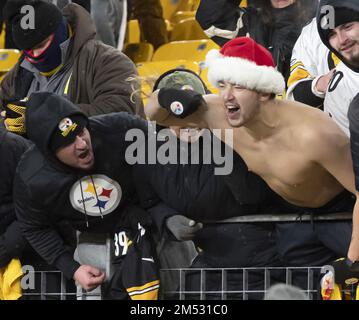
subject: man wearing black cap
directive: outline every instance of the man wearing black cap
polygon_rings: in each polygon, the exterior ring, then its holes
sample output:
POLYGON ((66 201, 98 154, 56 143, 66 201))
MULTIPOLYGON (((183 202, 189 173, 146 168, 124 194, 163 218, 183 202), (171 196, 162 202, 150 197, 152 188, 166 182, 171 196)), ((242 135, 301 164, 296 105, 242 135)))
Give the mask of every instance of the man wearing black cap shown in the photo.
MULTIPOLYGON (((320 37, 323 42, 342 62, 337 65, 325 95, 324 106, 324 111, 327 112, 351 140, 351 151, 353 160, 355 177, 357 177, 357 163, 358 159, 357 154, 357 114, 355 105, 357 105, 354 98, 359 92, 359 5, 357 0, 321 0, 319 6, 317 14, 317 26, 320 37)), ((336 274, 336 278, 344 278, 348 275, 352 274, 352 270, 359 270, 358 264, 359 258, 359 243, 356 236, 358 228, 354 210, 353 217, 353 234, 351 243, 349 249, 347 259, 342 259, 334 263, 336 274)), ((356 190, 358 190, 358 185, 356 181, 356 190)), ((358 199, 358 191, 356 195, 358 199)))
POLYGON ((136 91, 136 85, 127 80, 137 74, 133 63, 124 55, 117 50, 109 47, 94 39, 96 32, 89 13, 82 7, 73 3, 66 6, 62 12, 54 4, 39 0, 14 0, 8 1, 4 9, 5 18, 11 26, 14 42, 22 51, 22 55, 19 61, 3 80, 0 87, 0 99, 2 106, 6 111, 5 124, 8 130, 22 135, 26 134, 24 119, 25 106, 20 100, 29 97, 32 92, 41 91, 52 92, 65 97, 74 103, 87 115, 93 115, 121 111, 126 111, 132 113, 141 113, 142 105, 140 99, 132 96, 133 86, 136 91), (28 9, 21 11, 26 6, 31 6, 34 10, 34 17, 28 9), (34 23, 34 29, 31 24, 34 23))
POLYGON ((111 233, 123 219, 135 219, 135 223, 140 222, 142 226, 146 226, 146 219, 138 221, 136 211, 134 186, 131 167, 125 162, 125 151, 129 143, 125 139, 126 131, 134 127, 147 133, 147 122, 141 118, 124 113, 116 113, 89 118, 68 100, 54 93, 33 93, 27 103, 26 122, 29 138, 36 144, 26 152, 19 165, 14 184, 14 201, 17 217, 24 235, 37 252, 49 263, 54 265, 65 274, 67 278, 76 280, 85 290, 92 290, 104 281, 104 273, 98 268, 88 265, 80 265, 73 259, 72 255, 56 228, 61 221, 69 221, 76 230, 99 233, 111 233))
POLYGON ((324 111, 328 113, 345 133, 349 137, 349 122, 347 114, 349 105, 359 90, 359 2, 355 0, 322 0, 319 6, 317 18, 317 25, 319 34, 323 42, 342 62, 337 65, 325 95, 324 106, 324 111))

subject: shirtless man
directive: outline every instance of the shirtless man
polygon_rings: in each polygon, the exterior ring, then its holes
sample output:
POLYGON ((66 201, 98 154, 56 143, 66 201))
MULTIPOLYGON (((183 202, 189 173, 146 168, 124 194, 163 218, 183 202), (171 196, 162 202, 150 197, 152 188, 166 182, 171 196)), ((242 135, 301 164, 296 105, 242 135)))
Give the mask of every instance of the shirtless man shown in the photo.
MULTIPOLYGON (((219 88, 220 96, 212 95, 205 96, 196 113, 187 108, 189 98, 182 100, 180 92, 174 93, 164 89, 154 93, 145 109, 148 117, 164 125, 195 126, 212 129, 227 129, 234 126, 234 136, 233 147, 242 157, 250 170, 262 177, 273 190, 289 204, 309 210, 313 213, 343 211, 341 206, 332 206, 332 202, 338 202, 345 190, 355 193, 353 168, 348 138, 330 117, 321 111, 296 102, 274 100, 275 94, 281 94, 285 88, 284 79, 274 68, 274 63, 268 51, 249 38, 236 38, 226 43, 220 51, 211 51, 207 57, 209 82, 219 88), (174 104, 178 106, 179 102, 180 108, 171 108, 174 104)), ((323 229, 321 242, 325 242, 323 235, 333 242, 328 247, 338 255, 346 254, 350 240, 351 228, 350 223, 331 222, 336 228, 329 228, 330 223, 322 222, 315 225, 323 229), (343 246, 335 248, 340 241, 343 246)), ((347 257, 352 261, 359 261, 359 223, 354 223, 353 235, 347 257)), ((300 241, 294 230, 300 228, 300 224, 291 223, 292 227, 278 240, 300 241)), ((296 254, 296 244, 288 244, 288 254, 296 254)), ((298 257, 291 256, 291 264, 303 264, 298 257)), ((329 261, 311 260, 315 264, 325 263, 329 261)), ((354 222, 358 214, 359 206, 354 212, 354 222)), ((308 249, 308 243, 300 244, 308 249)), ((310 224, 304 232, 309 232, 310 224)), ((297 256, 302 254, 299 250, 297 256)), ((306 252, 308 258, 310 253, 306 252)))

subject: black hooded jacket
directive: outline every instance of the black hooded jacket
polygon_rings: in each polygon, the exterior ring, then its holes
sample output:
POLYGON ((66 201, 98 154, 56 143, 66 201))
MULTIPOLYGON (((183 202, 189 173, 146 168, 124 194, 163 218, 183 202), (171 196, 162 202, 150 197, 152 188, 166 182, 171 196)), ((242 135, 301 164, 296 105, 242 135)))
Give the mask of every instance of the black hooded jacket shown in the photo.
MULTIPOLYGON (((359 16, 359 0, 321 0, 319 6, 317 13, 317 25, 319 34, 322 41, 329 49, 331 51, 344 63, 355 72, 359 72, 359 67, 351 65, 347 62, 343 56, 330 45, 329 40, 329 33, 327 28, 323 29, 321 25, 322 23, 322 18, 327 19, 323 16, 328 16, 329 12, 322 7, 331 6, 335 8, 345 8, 357 12, 359 16)), ((326 27, 328 25, 322 24, 326 27)))
POLYGON ((0 175, 1 179, 0 190, 0 268, 6 266, 12 258, 21 256, 22 250, 27 242, 24 239, 17 223, 14 209, 12 192, 13 188, 13 181, 16 169, 22 155, 27 149, 31 143, 27 140, 17 135, 8 132, 5 128, 0 126, 0 175))
POLYGON ((49 149, 50 136, 63 118, 76 114, 82 114, 70 101, 51 93, 36 93, 30 97, 26 118, 26 124, 29 131, 29 138, 36 144, 25 153, 19 165, 14 184, 14 201, 17 217, 24 235, 37 252, 49 263, 53 264, 69 278, 72 278, 74 273, 79 266, 73 259, 71 253, 55 227, 62 221, 69 221, 75 229, 99 232, 111 232, 134 200, 134 188, 131 168, 125 161, 125 151, 130 142, 125 142, 125 135, 130 128, 137 128, 147 134, 147 122, 140 118, 124 113, 116 113, 91 117, 87 127, 91 135, 92 144, 95 160, 94 168, 85 172, 65 165, 59 161, 49 149))
MULTIPOLYGON (((176 214, 181 214, 196 221, 211 222, 237 216, 260 213, 262 208, 271 200, 272 193, 269 187, 260 177, 249 171, 247 166, 238 154, 233 151, 233 171, 227 175, 216 175, 216 169, 222 166, 215 163, 212 150, 216 148, 215 143, 222 148, 222 153, 226 147, 228 155, 229 148, 212 134, 207 133, 198 139, 197 149, 189 144, 188 160, 181 162, 181 154, 187 156, 176 139, 172 140, 174 144, 173 148, 178 148, 178 156, 177 163, 183 163, 162 165, 158 163, 153 165, 137 165, 133 172, 142 206, 149 210, 160 232, 164 231, 164 222, 167 217, 176 214), (194 162, 195 158, 200 161, 194 162)), ((227 157, 226 161, 232 160, 227 157)), ((167 141, 167 146, 171 141, 167 141)))
POLYGON ((299 8, 296 3, 282 9, 264 9, 263 1, 256 1, 255 6, 248 6, 248 8, 239 8, 240 0, 202 0, 196 14, 196 19, 210 38, 222 47, 228 41, 239 36, 248 36, 252 38, 271 52, 279 72, 287 79, 289 75, 290 60, 293 47, 300 34, 302 28, 312 17, 315 13, 312 13, 314 5, 307 0, 300 0, 304 4, 299 8), (267 22, 262 13, 263 10, 270 10, 271 20, 267 22), (299 10, 304 10, 309 12, 301 19, 299 10), (215 36, 212 33, 214 28, 218 29, 215 36))
MULTIPOLYGON (((212 267, 220 267, 262 266, 274 263, 276 256, 273 243, 269 241, 267 235, 271 232, 272 224, 268 223, 255 224, 251 223, 221 223, 217 221, 236 216, 269 213, 268 205, 271 201, 272 191, 260 177, 249 171, 247 166, 237 153, 233 153, 233 171, 228 175, 216 175, 214 170, 222 165, 216 165, 213 157, 207 157, 212 151, 208 146, 212 142, 213 149, 219 150, 213 145, 216 140, 223 150, 228 147, 211 133, 210 140, 205 135, 199 139, 198 149, 189 144, 189 150, 188 163, 192 158, 192 164, 170 164, 164 166, 159 164, 148 166, 139 165, 134 169, 135 179, 143 206, 147 208, 155 224, 160 235, 173 238, 172 234, 167 230, 165 222, 168 217, 174 215, 183 215, 198 222, 204 222, 204 227, 196 235, 193 242, 203 250, 201 258, 206 260, 212 267), (249 234, 251 239, 256 239, 256 254, 248 253, 248 247, 243 248, 244 239, 249 239, 245 236, 249 234), (198 164, 193 163, 199 149, 198 164), (163 202, 158 202, 159 197, 163 202)), ((177 145, 179 154, 185 155, 182 148, 177 145)), ((225 160, 231 160, 228 156, 225 160)))

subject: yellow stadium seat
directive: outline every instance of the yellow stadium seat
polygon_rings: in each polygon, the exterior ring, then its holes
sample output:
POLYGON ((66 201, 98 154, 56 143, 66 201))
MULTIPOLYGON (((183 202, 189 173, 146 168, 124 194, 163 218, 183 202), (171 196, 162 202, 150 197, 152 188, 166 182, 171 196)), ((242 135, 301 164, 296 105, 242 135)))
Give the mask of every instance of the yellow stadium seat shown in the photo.
POLYGON ((6 34, 5 26, 5 22, 2 27, 2 32, 0 34, 0 49, 4 49, 5 47, 5 32, 6 34))
POLYGON ((170 35, 170 41, 192 40, 207 39, 209 39, 208 38, 199 24, 194 17, 180 21, 179 23, 175 24, 172 31, 170 35))
POLYGON ((182 60, 167 60, 169 61, 163 60, 165 61, 155 61, 140 63, 137 64, 137 68, 141 83, 141 87, 142 99, 145 106, 148 97, 152 91, 153 86, 158 77, 165 72, 169 70, 177 68, 188 69, 200 75, 200 68, 198 63, 192 61, 182 60))
POLYGON ((198 11, 197 10, 200 4, 201 0, 191 0, 191 6, 190 10, 194 11, 198 11))
POLYGON ((210 49, 219 49, 219 46, 211 40, 198 40, 176 41, 167 43, 158 48, 155 52, 153 56, 152 61, 172 60, 176 60, 181 59, 198 62, 204 61, 207 53, 210 49))
POLYGON ((181 1, 182 0, 160 0, 161 3, 163 11, 163 15, 164 19, 171 20, 172 17, 177 10, 178 12, 178 9, 177 9, 181 1))
POLYGON ((143 42, 141 43, 130 43, 125 46, 124 53, 135 63, 143 62, 151 60, 153 55, 154 49, 152 44, 143 42))
POLYGON ((139 23, 137 19, 131 19, 133 20, 129 20, 127 24, 126 35, 125 43, 138 43, 141 41, 140 38, 140 30, 139 23))
POLYGON ((178 23, 183 20, 190 18, 195 18, 196 12, 197 11, 177 11, 173 16, 171 21, 174 25, 178 23))
POLYGON ((7 72, 16 64, 20 56, 21 55, 19 50, 13 49, 0 49, 0 81, 4 77, 7 72))
POLYGON ((245 8, 248 6, 247 0, 242 0, 240 3, 240 7, 245 8))
POLYGON ((167 19, 171 21, 176 12, 181 11, 195 11, 197 10, 200 3, 200 0, 161 0, 161 4, 163 9, 163 15, 164 19, 167 19))
POLYGON ((177 11, 195 11, 198 9, 200 2, 200 0, 181 0, 177 8, 177 11))
POLYGON ((168 19, 163 20, 165 21, 166 29, 168 33, 172 31, 173 27, 171 23, 168 19))

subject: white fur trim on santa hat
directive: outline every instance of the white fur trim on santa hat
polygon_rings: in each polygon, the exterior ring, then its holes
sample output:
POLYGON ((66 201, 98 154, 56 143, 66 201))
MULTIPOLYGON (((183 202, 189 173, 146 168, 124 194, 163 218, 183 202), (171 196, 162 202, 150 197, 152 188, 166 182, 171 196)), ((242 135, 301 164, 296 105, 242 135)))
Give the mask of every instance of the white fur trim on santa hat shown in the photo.
POLYGON ((285 89, 285 82, 282 74, 272 67, 266 66, 259 66, 248 60, 240 58, 223 56, 218 50, 213 49, 209 51, 206 57, 206 65, 208 68, 208 80, 214 87, 218 87, 218 81, 225 81, 242 86, 245 88, 262 92, 269 93, 282 94, 285 89))

